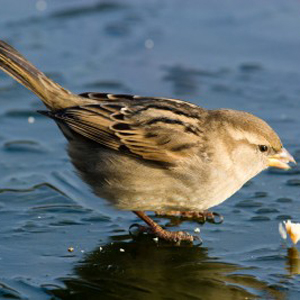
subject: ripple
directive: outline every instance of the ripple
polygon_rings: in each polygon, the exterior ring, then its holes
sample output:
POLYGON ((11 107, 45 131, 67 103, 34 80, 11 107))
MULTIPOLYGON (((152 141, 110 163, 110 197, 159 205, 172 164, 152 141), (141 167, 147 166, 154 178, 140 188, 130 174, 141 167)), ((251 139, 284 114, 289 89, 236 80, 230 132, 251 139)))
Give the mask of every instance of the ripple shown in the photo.
POLYGON ((0 282, 0 296, 6 299, 24 299, 24 300, 28 298, 26 297, 22 297, 22 295, 16 290, 8 286, 3 283, 0 282))
POLYGON ((253 218, 252 216, 250 220, 253 221, 270 221, 270 218, 266 216, 254 216, 253 218))
POLYGON ((257 63, 244 63, 239 66, 239 70, 244 73, 252 73, 256 72, 261 71, 263 70, 263 66, 261 64, 257 63))
POLYGON ((270 168, 266 171, 271 174, 284 175, 296 175, 300 174, 300 170, 299 166, 292 166, 290 169, 286 170, 281 169, 277 168, 270 168))
POLYGON ((166 81, 168 81, 172 83, 174 91, 175 94, 179 95, 183 95, 194 94, 197 92, 199 84, 199 75, 198 70, 190 68, 185 67, 180 65, 176 65, 171 67, 166 68, 167 72, 167 74, 162 78, 166 81))
POLYGON ((127 5, 115 2, 114 3, 106 1, 108 2, 104 2, 98 3, 94 5, 83 5, 75 7, 72 7, 58 11, 52 13, 48 15, 40 17, 41 16, 31 16, 27 18, 21 20, 15 21, 10 21, 5 24, 7 27, 20 26, 38 25, 39 23, 43 23, 48 20, 57 19, 71 19, 75 17, 88 16, 95 14, 105 13, 122 10, 126 9, 128 7, 127 5))
POLYGON ((89 213, 93 210, 86 208, 85 208, 79 205, 73 204, 68 205, 64 204, 59 205, 57 204, 49 204, 51 205, 37 206, 33 207, 32 209, 39 211, 43 211, 57 213, 78 213, 82 214, 89 213))
POLYGON ((93 88, 103 90, 105 90, 109 92, 116 91, 122 91, 122 93, 127 92, 125 93, 130 93, 130 92, 129 88, 124 85, 120 82, 114 81, 95 81, 88 83, 84 84, 84 87, 87 88, 93 88))
POLYGON ((131 30, 130 26, 125 22, 120 22, 118 23, 112 23, 108 25, 106 25, 105 30, 106 34, 110 35, 111 36, 118 37, 122 37, 127 36, 130 34, 131 30))
POLYGON ((287 181, 286 184, 289 186, 300 186, 300 179, 291 179, 287 181))
POLYGON ((228 276, 228 280, 240 285, 251 287, 251 288, 256 290, 260 290, 264 293, 266 293, 269 295, 265 295, 261 298, 270 299, 283 299, 281 291, 285 290, 283 286, 281 284, 273 285, 266 285, 266 283, 262 281, 259 281, 256 277, 252 275, 240 274, 229 274, 228 276))
POLYGON ((249 200, 243 200, 239 202, 235 205, 235 207, 244 208, 254 208, 263 206, 263 203, 257 201, 249 200))
POLYGON ((109 216, 99 215, 93 215, 95 216, 86 217, 81 219, 82 221, 87 222, 102 222, 100 223, 104 222, 111 221, 111 218, 109 216))
POLYGON ((261 208, 257 210, 256 213, 259 214, 265 214, 274 213, 278 213, 279 211, 277 209, 273 208, 261 208))
POLYGON ((4 188, 0 189, 0 193, 8 192, 19 193, 25 193, 34 191, 39 190, 44 188, 48 189, 48 188, 57 192, 66 197, 68 197, 66 194, 56 187, 51 184, 47 182, 42 182, 44 183, 40 183, 28 188, 20 189, 22 188, 4 188))
POLYGON ((85 225, 85 223, 76 221, 69 219, 65 219, 61 220, 57 222, 50 223, 49 225, 54 226, 66 226, 81 225, 85 225))
POLYGON ((284 197, 280 198, 279 197, 276 201, 276 202, 283 203, 290 203, 294 201, 290 198, 284 197))
POLYGON ((223 76, 228 73, 228 69, 220 69, 216 71, 212 71, 203 69, 197 69, 184 66, 180 65, 175 65, 173 66, 163 68, 165 69, 167 74, 163 78, 163 80, 171 82, 173 86, 174 93, 180 95, 184 95, 195 94, 198 90, 202 78, 218 78, 223 76))
POLYGON ((285 259, 283 255, 277 254, 273 254, 275 255, 264 255, 258 256, 253 259, 256 261, 276 261, 278 263, 280 261, 284 261, 285 259))
POLYGON ((12 152, 32 153, 46 153, 47 151, 45 147, 44 147, 38 142, 30 140, 12 140, 14 141, 9 141, 5 143, 4 143, 3 147, 5 151, 12 152))
POLYGON ((106 1, 108 2, 102 2, 94 5, 86 6, 81 6, 67 9, 55 12, 50 15, 51 18, 72 18, 78 16, 83 16, 93 14, 102 13, 106 13, 111 11, 122 10, 128 7, 127 6, 127 5, 115 2, 110 2, 106 1))
POLYGON ((54 186, 48 183, 41 183, 28 188, 4 188, 0 189, 0 204, 11 211, 20 212, 20 211, 30 215, 35 214, 35 215, 39 214, 43 211, 49 213, 70 213, 75 211, 78 212, 86 212, 86 210, 77 205, 73 200, 64 193, 58 189, 54 186))
POLYGON ((292 220, 293 219, 291 215, 278 215, 276 218, 276 220, 292 220))
POLYGON ((257 191, 259 192, 255 192, 254 197, 255 198, 263 198, 268 196, 268 193, 263 191, 257 191))

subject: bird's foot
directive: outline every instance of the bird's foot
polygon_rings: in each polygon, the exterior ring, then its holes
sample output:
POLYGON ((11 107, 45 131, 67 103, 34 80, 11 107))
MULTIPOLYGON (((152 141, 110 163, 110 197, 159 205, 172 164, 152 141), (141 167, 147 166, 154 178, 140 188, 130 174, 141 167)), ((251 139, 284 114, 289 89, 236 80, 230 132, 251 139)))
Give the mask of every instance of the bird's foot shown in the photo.
POLYGON ((129 230, 132 235, 131 229, 135 228, 136 229, 138 230, 138 233, 146 233, 152 235, 156 238, 179 245, 183 242, 192 243, 197 240, 200 241, 200 245, 202 243, 201 239, 199 237, 190 235, 189 233, 182 231, 180 231, 172 232, 164 229, 160 226, 156 224, 157 225, 153 227, 143 226, 138 224, 134 224, 132 225, 131 225, 129 230))
POLYGON ((194 220, 199 222, 200 223, 205 223, 206 221, 215 224, 220 224, 223 222, 224 218, 223 216, 217 213, 208 211, 197 212, 193 211, 155 211, 156 215, 162 217, 177 217, 181 219, 182 220, 194 220))
POLYGON ((135 227, 136 228, 137 228, 139 232, 151 234, 160 239, 169 242, 175 243, 179 246, 181 242, 186 242, 191 243, 196 240, 200 241, 199 246, 202 242, 200 238, 191 235, 187 233, 182 231, 174 232, 168 231, 164 229, 154 221, 142 211, 132 211, 139 217, 149 226, 147 227, 136 224, 132 225, 129 230, 132 235, 131 229, 135 227))

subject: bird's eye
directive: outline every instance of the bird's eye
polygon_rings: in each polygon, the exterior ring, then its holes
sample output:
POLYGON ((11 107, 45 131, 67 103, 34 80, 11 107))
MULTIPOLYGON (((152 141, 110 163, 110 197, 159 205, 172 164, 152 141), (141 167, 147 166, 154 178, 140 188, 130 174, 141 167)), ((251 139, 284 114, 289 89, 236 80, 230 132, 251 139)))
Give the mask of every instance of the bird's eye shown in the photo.
POLYGON ((264 145, 259 145, 259 149, 261 152, 265 152, 268 151, 268 146, 264 145))

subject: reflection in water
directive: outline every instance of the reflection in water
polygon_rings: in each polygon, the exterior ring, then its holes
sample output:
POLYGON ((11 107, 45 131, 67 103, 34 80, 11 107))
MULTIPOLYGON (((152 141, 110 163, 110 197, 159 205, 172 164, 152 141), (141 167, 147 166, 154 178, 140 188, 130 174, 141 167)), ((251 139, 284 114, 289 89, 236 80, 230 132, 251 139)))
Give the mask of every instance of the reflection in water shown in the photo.
POLYGON ((228 74, 228 70, 226 68, 222 68, 218 70, 214 71, 203 69, 190 68, 180 65, 174 65, 170 67, 165 67, 166 74, 163 79, 167 81, 172 83, 173 91, 174 94, 179 96, 188 95, 193 95, 197 94, 199 87, 201 87, 206 80, 209 79, 213 81, 228 74))
POLYGON ((159 247, 152 241, 143 236, 143 240, 128 243, 122 242, 113 243, 97 249, 86 256, 84 261, 77 265, 75 269, 76 277, 63 278, 62 280, 67 288, 63 289, 50 286, 48 292, 62 299, 69 299, 75 295, 80 299, 105 299, 208 299, 256 299, 261 297, 271 299, 285 299, 284 294, 267 285, 253 276, 240 274, 246 269, 234 264, 222 262, 215 258, 209 257, 207 248, 193 247, 159 247))
POLYGON ((169 81, 173 84, 173 89, 174 94, 179 95, 192 95, 196 93, 199 85, 199 75, 197 71, 198 70, 190 69, 177 65, 174 66, 169 68, 167 68, 167 74, 164 78, 164 80, 169 81))
POLYGON ((295 275, 300 274, 300 258, 298 249, 296 247, 292 247, 287 249, 287 255, 286 268, 289 274, 291 275, 295 275))

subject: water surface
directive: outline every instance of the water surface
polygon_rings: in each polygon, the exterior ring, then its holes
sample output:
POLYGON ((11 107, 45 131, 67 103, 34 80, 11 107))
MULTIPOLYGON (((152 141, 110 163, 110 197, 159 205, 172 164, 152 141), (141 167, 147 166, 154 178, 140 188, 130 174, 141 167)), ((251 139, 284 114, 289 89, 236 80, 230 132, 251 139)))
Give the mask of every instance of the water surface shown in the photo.
MULTIPOLYGON (((278 222, 289 218, 300 222, 300 170, 298 166, 287 172, 270 170, 259 175, 229 200, 215 209, 226 218, 221 226, 188 222, 172 226, 171 230, 185 230, 193 233, 195 228, 200 227, 203 247, 187 246, 175 247, 156 242, 146 237, 134 241, 128 234, 129 225, 139 221, 132 213, 118 211, 90 193, 89 188, 77 178, 65 151, 66 141, 51 120, 39 115, 34 111, 44 108, 37 98, 4 74, 0 73, 0 297, 4 299, 239 299, 298 299, 300 295, 299 281, 300 261, 298 249, 282 241, 278 233, 278 222)), ((0 0, 0 37, 12 44, 52 78, 75 92, 96 91, 182 98, 208 108, 226 107, 249 111, 267 120, 280 135, 286 147, 300 161, 299 133, 300 129, 300 35, 300 1, 228 1, 139 1, 135 0, 121 1, 70 0, 34 1, 0 0)), ((162 224, 170 225, 170 220, 156 219, 162 224)))

